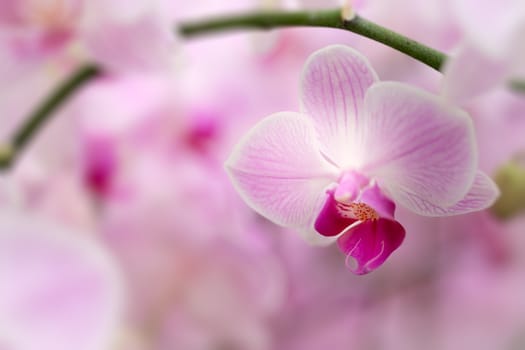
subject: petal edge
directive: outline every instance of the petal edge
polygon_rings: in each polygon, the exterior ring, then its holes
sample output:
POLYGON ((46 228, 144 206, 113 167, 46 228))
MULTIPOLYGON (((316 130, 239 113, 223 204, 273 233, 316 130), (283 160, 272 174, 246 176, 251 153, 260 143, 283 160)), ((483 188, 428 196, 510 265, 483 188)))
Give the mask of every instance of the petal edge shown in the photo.
POLYGON ((474 182, 466 196, 458 202, 452 206, 445 208, 426 203, 424 212, 418 213, 425 216, 431 216, 435 217, 459 215, 469 213, 486 209, 493 205, 496 200, 499 196, 500 192, 497 186, 491 178, 481 171, 477 171, 474 182))

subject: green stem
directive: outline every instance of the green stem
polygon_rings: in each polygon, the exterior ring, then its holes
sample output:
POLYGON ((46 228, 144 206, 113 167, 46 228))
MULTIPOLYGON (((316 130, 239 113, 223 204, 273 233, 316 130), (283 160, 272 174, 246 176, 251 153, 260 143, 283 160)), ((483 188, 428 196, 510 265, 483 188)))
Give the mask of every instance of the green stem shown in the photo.
POLYGON ((518 92, 525 93, 525 80, 516 79, 512 79, 511 81, 510 79, 509 85, 511 89, 518 92))
POLYGON ((88 64, 78 69, 64 82, 40 105, 29 116, 22 125, 15 133, 8 144, 0 148, 0 169, 8 168, 16 159, 35 135, 51 117, 58 107, 76 91, 87 82, 100 75, 102 69, 92 64, 88 64))
POLYGON ((347 30, 366 37, 384 44, 410 56, 439 71, 447 58, 445 54, 416 41, 367 20, 359 16, 349 21, 342 20, 341 8, 328 10, 288 12, 276 11, 255 12, 230 16, 219 17, 205 20, 184 22, 179 25, 179 33, 184 37, 191 37, 216 32, 238 29, 267 29, 296 26, 317 27, 326 27, 347 30))

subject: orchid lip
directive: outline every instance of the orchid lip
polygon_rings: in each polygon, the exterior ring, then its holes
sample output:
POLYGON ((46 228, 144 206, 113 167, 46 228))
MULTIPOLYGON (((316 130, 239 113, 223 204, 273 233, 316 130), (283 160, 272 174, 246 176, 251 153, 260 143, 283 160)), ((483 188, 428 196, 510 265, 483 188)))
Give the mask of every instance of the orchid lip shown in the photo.
POLYGON ((337 236, 363 222, 377 220, 384 215, 388 218, 393 217, 393 209, 392 202, 382 194, 375 181, 371 180, 359 173, 354 171, 345 172, 340 178, 338 185, 326 191, 327 195, 325 203, 318 216, 314 224, 315 230, 322 235, 327 236, 337 236))
POLYGON ((338 237, 338 246, 346 255, 346 265, 354 274, 363 275, 369 273, 381 266, 396 249, 400 246, 404 239, 405 233, 403 226, 394 220, 383 218, 371 221, 363 222, 359 225, 354 226, 352 230, 348 230, 338 237))
POLYGON ((326 201, 316 220, 314 227, 322 236, 336 237, 340 248, 346 256, 346 265, 354 273, 360 275, 366 274, 378 268, 401 244, 405 235, 405 229, 394 219, 395 203, 383 194, 376 181, 370 179, 354 171, 343 173, 337 186, 327 191, 326 201))

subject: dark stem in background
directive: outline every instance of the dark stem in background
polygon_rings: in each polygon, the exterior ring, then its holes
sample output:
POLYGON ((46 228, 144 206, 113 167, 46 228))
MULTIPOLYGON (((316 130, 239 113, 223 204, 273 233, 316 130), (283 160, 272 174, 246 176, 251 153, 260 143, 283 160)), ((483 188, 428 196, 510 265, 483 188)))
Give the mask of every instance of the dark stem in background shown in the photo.
POLYGON ((330 10, 290 12, 274 11, 256 12, 243 14, 219 17, 211 19, 184 22, 179 25, 179 34, 186 38, 217 32, 239 29, 267 29, 287 27, 326 27, 347 30, 384 44, 410 56, 439 71, 447 58, 445 54, 416 41, 378 25, 358 16, 348 21, 342 19, 342 10, 339 8, 330 10))
POLYGON ((101 69, 97 66, 92 64, 88 64, 79 68, 64 82, 53 91, 51 95, 38 106, 33 113, 28 116, 20 127, 11 138, 8 144, 3 146, 0 150, 0 169, 9 168, 35 135, 50 118, 59 106, 84 84, 101 74, 101 69))

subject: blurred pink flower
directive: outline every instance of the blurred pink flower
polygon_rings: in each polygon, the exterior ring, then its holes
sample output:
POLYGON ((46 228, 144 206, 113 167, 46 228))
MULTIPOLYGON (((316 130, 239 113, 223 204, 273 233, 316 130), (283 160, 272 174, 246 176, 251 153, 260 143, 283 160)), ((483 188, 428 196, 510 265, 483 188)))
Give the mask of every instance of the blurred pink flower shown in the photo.
POLYGON ((0 3, 0 24, 4 32, 1 39, 6 40, 17 57, 40 55, 54 50, 61 47, 71 39, 74 34, 77 25, 76 22, 82 13, 84 2, 83 0, 73 0, 65 1, 49 0, 45 1, 37 0, 26 0, 22 1, 10 0, 2 0, 0 3))
POLYGON ((1 0, 0 5, 0 26, 2 30, 0 41, 6 52, 2 56, 3 65, 10 70, 17 66, 29 66, 42 63, 45 58, 72 55, 68 50, 74 43, 79 52, 112 71, 151 69, 156 68, 167 68, 170 63, 173 46, 175 39, 171 29, 171 19, 163 10, 163 3, 159 1, 152 2, 140 1, 125 2, 120 0, 104 1, 60 0, 1 0))
POLYGON ((119 273, 109 255, 99 244, 88 237, 25 214, 21 215, 12 211, 3 211, 0 215, 0 277, 3 282, 0 285, 0 348, 7 350, 16 349, 33 350, 67 350, 71 349, 92 350, 107 349, 113 341, 120 326, 120 314, 122 310, 123 292, 119 273))
POLYGON ((496 2, 488 0, 460 0, 451 2, 453 14, 464 34, 464 39, 455 55, 450 58, 444 67, 443 94, 458 103, 481 94, 498 85, 507 83, 511 78, 525 78, 525 45, 523 39, 525 32, 525 2, 518 0, 507 0, 500 2, 496 2))
POLYGON ((447 104, 440 98, 404 84, 392 82, 379 82, 376 74, 364 57, 350 48, 336 45, 321 50, 312 55, 303 70, 301 94, 303 113, 283 112, 267 117, 251 130, 235 149, 226 164, 232 182, 247 204, 262 215, 278 224, 298 229, 307 240, 313 243, 328 243, 336 239, 340 248, 347 256, 347 264, 356 274, 365 274, 379 267, 403 241, 406 231, 394 218, 395 202, 420 215, 433 216, 455 215, 483 209, 492 204, 498 194, 498 190, 490 178, 477 170, 477 155, 472 124, 466 113, 447 104))
POLYGON ((86 10, 86 19, 81 32, 81 37, 91 55, 107 69, 118 72, 139 70, 140 71, 169 69, 173 58, 175 43, 175 35, 172 29, 172 15, 166 9, 165 1, 161 0, 153 1, 126 1, 120 0, 104 1, 90 0, 86 10))
POLYGON ((166 314, 163 336, 164 348, 204 349, 213 348, 252 349, 271 349, 272 335, 269 321, 281 311, 283 299, 283 275, 272 254, 262 253, 248 245, 236 247, 217 240, 212 245, 198 253, 178 259, 178 265, 185 265, 188 274, 184 280, 174 281, 178 286, 166 314), (213 264, 209 264, 209 257, 213 257, 213 264))
POLYGON ((141 337, 153 344, 148 348, 163 349, 182 348, 186 349, 219 348, 224 344, 243 349, 268 349, 267 344, 270 340, 267 319, 279 310, 283 297, 283 276, 273 252, 261 248, 249 238, 258 235, 254 224, 250 225, 236 198, 227 191, 225 175, 196 157, 183 158, 182 154, 172 159, 147 151, 136 156, 124 177, 118 179, 128 190, 127 197, 105 197, 102 222, 106 242, 118 257, 125 271, 131 295, 130 321, 142 331, 141 337), (206 220, 201 216, 206 212, 206 220))

